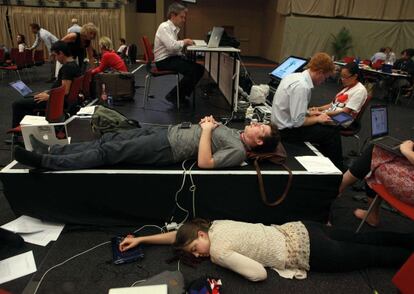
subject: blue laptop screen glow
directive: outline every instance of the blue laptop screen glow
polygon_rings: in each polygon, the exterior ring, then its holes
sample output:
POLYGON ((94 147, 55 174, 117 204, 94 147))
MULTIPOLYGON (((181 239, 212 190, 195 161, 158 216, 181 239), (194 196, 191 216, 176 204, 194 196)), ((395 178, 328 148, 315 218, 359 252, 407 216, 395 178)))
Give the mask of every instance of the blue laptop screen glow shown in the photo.
POLYGON ((387 108, 385 107, 374 107, 376 108, 371 108, 371 115, 372 137, 377 137, 381 136, 389 134, 388 133, 388 125, 387 112, 387 108))
POLYGON ((33 92, 32 91, 23 81, 20 80, 12 83, 10 83, 11 88, 12 87, 19 92, 22 96, 26 96, 33 92))
POLYGON ((275 78, 280 79, 284 78, 287 75, 293 73, 297 71, 307 64, 308 61, 306 59, 302 59, 297 57, 290 56, 271 72, 270 75, 275 78))

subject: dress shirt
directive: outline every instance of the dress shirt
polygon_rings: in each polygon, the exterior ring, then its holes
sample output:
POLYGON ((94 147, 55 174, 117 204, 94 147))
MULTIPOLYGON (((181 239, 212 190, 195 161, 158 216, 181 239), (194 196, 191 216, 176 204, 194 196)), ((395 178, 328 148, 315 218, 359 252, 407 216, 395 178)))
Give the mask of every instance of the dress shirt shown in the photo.
POLYGON ((81 26, 77 25, 79 24, 75 24, 71 26, 67 31, 69 33, 80 33, 81 29, 81 26))
POLYGON ((41 28, 36 35, 36 39, 34 43, 30 49, 34 49, 38 47, 41 39, 43 41, 48 50, 49 54, 51 53, 51 47, 54 42, 58 41, 58 38, 45 29, 41 28))
POLYGON ((155 36, 154 47, 154 54, 155 62, 157 62, 167 58, 171 56, 181 55, 181 52, 184 46, 184 40, 178 40, 178 34, 180 30, 179 28, 175 26, 171 20, 168 20, 160 24, 157 31, 155 36))

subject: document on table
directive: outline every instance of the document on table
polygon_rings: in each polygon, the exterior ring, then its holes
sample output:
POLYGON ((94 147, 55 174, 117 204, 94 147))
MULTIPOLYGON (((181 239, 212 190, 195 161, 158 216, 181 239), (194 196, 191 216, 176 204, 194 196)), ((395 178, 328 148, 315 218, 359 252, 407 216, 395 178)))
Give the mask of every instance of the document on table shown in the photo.
POLYGON ((341 171, 329 160, 329 158, 321 156, 297 156, 295 157, 303 167, 305 167, 307 171, 314 173, 337 173, 341 171))
POLYGON ((28 252, 11 257, 0 261, 0 284, 19 278, 32 273, 37 270, 32 250, 28 252))
POLYGON ((85 106, 87 107, 82 107, 76 114, 76 115, 81 116, 92 116, 94 114, 96 106, 85 106))
POLYGON ((23 215, 15 220, 6 224, 1 227, 7 230, 20 234, 26 242, 42 246, 46 246, 50 241, 56 241, 64 227, 64 224, 53 223, 49 222, 44 222, 38 219, 23 215))
POLYGON ((23 119, 20 121, 20 125, 45 125, 49 124, 49 123, 44 116, 26 115, 25 115, 23 119))

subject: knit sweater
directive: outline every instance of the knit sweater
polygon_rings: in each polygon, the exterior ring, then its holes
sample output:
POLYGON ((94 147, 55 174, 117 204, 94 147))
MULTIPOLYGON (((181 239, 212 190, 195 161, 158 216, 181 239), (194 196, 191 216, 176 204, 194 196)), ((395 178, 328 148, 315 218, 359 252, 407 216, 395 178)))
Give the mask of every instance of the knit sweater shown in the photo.
POLYGON ((293 222, 285 224, 281 226, 266 226, 262 224, 254 224, 225 220, 213 222, 209 230, 210 248, 210 255, 212 262, 224 267, 232 270, 240 274, 251 281, 259 281, 267 278, 267 273, 264 267, 270 267, 276 271, 284 278, 295 278, 302 279, 306 278, 306 270, 309 270, 309 238, 308 233, 304 225, 300 222, 293 222))

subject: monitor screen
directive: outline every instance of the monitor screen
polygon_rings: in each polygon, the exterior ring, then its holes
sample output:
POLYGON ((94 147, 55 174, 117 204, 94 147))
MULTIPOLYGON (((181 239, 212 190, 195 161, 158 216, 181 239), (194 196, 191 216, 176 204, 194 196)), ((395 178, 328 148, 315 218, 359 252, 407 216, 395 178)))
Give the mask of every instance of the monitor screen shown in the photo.
POLYGON ((372 107, 371 110, 371 125, 372 137, 378 137, 383 136, 388 134, 388 125, 387 110, 386 106, 381 106, 379 107, 372 107))
POLYGON ((282 79, 287 75, 291 73, 293 73, 303 68, 308 62, 308 60, 303 58, 292 56, 291 56, 287 58, 273 70, 270 74, 271 77, 278 79, 282 79))

